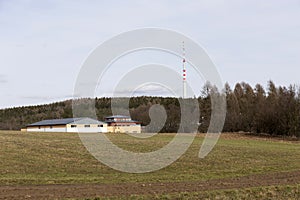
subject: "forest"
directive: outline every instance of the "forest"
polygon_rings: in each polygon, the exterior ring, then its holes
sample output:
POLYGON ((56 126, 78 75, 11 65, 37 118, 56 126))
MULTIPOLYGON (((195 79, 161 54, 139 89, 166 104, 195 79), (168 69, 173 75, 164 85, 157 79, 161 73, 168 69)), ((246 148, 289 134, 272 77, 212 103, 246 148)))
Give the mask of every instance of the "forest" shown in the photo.
MULTIPOLYGON (((256 84, 254 88, 249 84, 244 82, 238 83, 232 88, 226 83, 223 92, 226 96, 227 109, 225 123, 223 128, 223 132, 247 132, 261 134, 268 134, 272 136, 279 136, 300 137, 300 92, 299 87, 295 85, 286 86, 276 86, 273 81, 269 81, 266 89, 261 84, 256 84)), ((46 119, 65 118, 69 118, 73 117, 72 108, 72 100, 64 101, 43 105, 9 108, 0 110, 0 129, 7 130, 18 130, 31 123, 46 119)), ((132 119, 140 121, 144 126, 150 123, 149 110, 152 105, 159 104, 165 108, 167 115, 166 123, 160 132, 169 133, 178 131, 180 120, 180 104, 178 99, 173 97, 163 97, 142 96, 138 97, 131 97, 129 100, 129 109, 132 119)), ((193 98, 198 100, 200 112, 198 132, 206 132, 210 123, 211 111, 211 95, 216 92, 220 94, 215 88, 208 83, 203 86, 201 95, 193 98)), ((94 101, 98 119, 103 120, 105 116, 111 115, 111 98, 95 98, 94 101)), ((84 101, 88 101, 92 99, 84 99, 84 101)))

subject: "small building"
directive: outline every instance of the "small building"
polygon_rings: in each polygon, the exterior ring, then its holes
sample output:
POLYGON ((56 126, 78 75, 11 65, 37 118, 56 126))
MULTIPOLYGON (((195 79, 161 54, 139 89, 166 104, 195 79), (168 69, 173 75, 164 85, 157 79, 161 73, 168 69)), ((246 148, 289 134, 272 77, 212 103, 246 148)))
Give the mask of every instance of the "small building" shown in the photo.
POLYGON ((141 133, 141 123, 137 121, 133 120, 128 116, 120 115, 113 115, 115 116, 110 116, 105 118, 105 123, 107 123, 107 126, 108 132, 117 133, 141 133))
POLYGON ((89 133, 95 132, 99 132, 103 133, 108 132, 106 123, 94 119, 88 118, 67 118, 63 119, 57 119, 45 120, 31 124, 27 125, 26 129, 22 129, 29 132, 91 132, 89 133))

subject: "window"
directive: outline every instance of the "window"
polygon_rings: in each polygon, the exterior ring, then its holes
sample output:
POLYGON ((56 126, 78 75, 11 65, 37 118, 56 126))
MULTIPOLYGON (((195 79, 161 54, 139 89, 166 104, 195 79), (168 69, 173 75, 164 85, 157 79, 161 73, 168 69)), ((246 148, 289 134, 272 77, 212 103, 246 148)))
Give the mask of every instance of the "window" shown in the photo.
POLYGON ((98 127, 103 127, 103 125, 98 125, 98 127))
POLYGON ((71 128, 76 128, 78 126, 76 125, 71 125, 71 128))
POLYGON ((89 128, 91 126, 89 125, 84 125, 85 128, 89 128))

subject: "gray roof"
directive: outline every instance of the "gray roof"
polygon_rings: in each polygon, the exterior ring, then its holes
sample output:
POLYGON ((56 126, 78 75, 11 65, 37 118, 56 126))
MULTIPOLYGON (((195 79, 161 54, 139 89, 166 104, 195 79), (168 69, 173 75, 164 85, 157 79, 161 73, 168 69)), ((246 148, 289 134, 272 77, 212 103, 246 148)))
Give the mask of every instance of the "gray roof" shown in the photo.
POLYGON ((130 116, 120 115, 112 115, 114 116, 105 117, 105 122, 108 123, 112 122, 123 123, 133 122, 134 123, 141 123, 138 121, 132 120, 130 116), (124 121, 120 121, 117 119, 122 119, 125 118, 128 120, 124 121))
POLYGON ((90 118, 77 118, 76 120, 68 124, 104 124, 105 122, 100 121, 90 118))
POLYGON ((106 117, 104 118, 132 118, 130 116, 120 115, 115 115, 106 117))
POLYGON ((40 121, 32 124, 27 125, 27 127, 30 126, 35 126, 52 125, 58 125, 75 124, 103 124, 105 123, 94 119, 88 118, 65 118, 63 119, 53 119, 40 121))

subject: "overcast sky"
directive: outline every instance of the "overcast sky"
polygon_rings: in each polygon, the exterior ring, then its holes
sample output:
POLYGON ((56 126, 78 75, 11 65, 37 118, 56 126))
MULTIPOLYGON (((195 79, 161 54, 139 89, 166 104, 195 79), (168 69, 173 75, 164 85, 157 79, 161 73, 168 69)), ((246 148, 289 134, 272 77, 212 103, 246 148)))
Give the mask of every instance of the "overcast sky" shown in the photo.
MULTIPOLYGON (((171 0, 100 1, 46 0, 19 0, 0 0, 0 108, 47 103, 72 98, 75 81, 82 64, 92 50, 96 48, 99 44, 116 35, 129 30, 147 27, 154 27, 170 29, 187 35, 203 47, 216 65, 224 83, 229 82, 233 88, 236 82, 244 81, 253 85, 260 83, 266 86, 268 80, 272 80, 278 85, 299 84, 300 60, 300 0, 234 1, 211 1, 191 0, 187 1, 171 0)), ((109 95, 109 90, 105 93, 100 91, 97 96, 109 95)), ((158 94, 151 87, 148 94, 158 94)), ((178 61, 174 58, 173 63, 178 61)))

